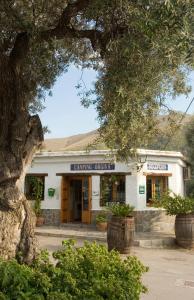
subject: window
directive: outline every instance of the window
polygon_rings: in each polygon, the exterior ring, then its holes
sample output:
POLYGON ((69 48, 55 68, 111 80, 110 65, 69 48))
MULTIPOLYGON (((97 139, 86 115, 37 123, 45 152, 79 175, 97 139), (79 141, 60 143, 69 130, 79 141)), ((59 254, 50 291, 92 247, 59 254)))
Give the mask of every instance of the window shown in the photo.
POLYGON ((147 176, 146 186, 147 194, 147 205, 150 205, 153 199, 160 199, 163 193, 167 191, 168 187, 168 177, 166 176, 147 176))
POLYGON ((45 176, 41 175, 27 175, 25 178, 25 184, 24 191, 25 195, 28 200, 35 200, 35 196, 37 189, 39 194, 40 192, 41 197, 41 200, 44 200, 44 196, 45 182, 45 176))
POLYGON ((113 202, 117 202, 124 203, 125 201, 125 176, 117 175, 102 175, 100 179, 100 204, 101 206, 105 206, 108 203, 113 202))
POLYGON ((186 180, 190 180, 191 178, 191 172, 190 167, 183 167, 183 179, 186 180))

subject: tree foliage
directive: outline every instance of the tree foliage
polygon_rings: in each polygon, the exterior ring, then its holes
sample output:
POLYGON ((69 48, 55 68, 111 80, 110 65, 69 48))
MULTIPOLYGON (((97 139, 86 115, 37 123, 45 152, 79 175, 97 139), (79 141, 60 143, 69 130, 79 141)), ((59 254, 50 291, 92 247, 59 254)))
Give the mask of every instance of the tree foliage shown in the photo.
POLYGON ((193 169, 194 167, 194 116, 193 116, 187 127, 185 135, 186 135, 186 140, 187 154, 192 166, 193 169))
POLYGON ((1 61, 9 59, 12 66, 18 73, 25 103, 31 112, 34 107, 41 109, 40 102, 45 95, 46 91, 50 90, 56 79, 61 73, 67 70, 69 65, 73 63, 84 68, 89 67, 94 68, 99 74, 93 90, 85 93, 82 100, 85 105, 94 104, 98 112, 101 137, 108 147, 119 149, 118 156, 124 159, 130 152, 130 148, 135 148, 141 143, 145 144, 155 131, 156 116, 166 97, 188 92, 188 88, 185 84, 186 75, 193 66, 193 26, 192 22, 193 0, 164 0, 160 1, 148 0, 61 0, 3 0, 0 4, 0 55, 1 61))

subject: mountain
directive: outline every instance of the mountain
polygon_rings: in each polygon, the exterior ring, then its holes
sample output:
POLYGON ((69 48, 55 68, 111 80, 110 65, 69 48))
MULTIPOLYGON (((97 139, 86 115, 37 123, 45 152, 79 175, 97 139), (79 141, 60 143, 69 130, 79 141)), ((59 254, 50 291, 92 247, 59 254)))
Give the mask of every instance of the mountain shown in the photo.
POLYGON ((98 137, 98 133, 97 130, 93 130, 95 131, 87 132, 89 133, 80 134, 68 137, 62 138, 46 139, 44 142, 41 150, 46 151, 58 152, 75 150, 79 151, 80 150, 86 150, 89 144, 94 143, 97 137, 98 137))
MULTIPOLYGON (((146 148, 158 150, 169 150, 180 151, 184 152, 186 145, 185 134, 185 130, 188 124, 193 116, 191 115, 186 115, 182 120, 183 114, 178 112, 170 115, 162 115, 158 116, 158 127, 160 131, 157 135, 153 137, 153 140, 146 148), (180 126, 177 129, 177 123, 180 126)), ((82 134, 75 135, 68 137, 62 138, 46 139, 44 142, 41 150, 44 151, 54 152, 71 151, 75 151, 86 150, 89 144, 93 144, 98 136, 98 132, 99 131, 95 130, 90 132, 82 134)), ((107 149, 105 145, 97 143, 93 147, 93 149, 107 149)), ((145 146, 141 145, 142 149, 145 146)))

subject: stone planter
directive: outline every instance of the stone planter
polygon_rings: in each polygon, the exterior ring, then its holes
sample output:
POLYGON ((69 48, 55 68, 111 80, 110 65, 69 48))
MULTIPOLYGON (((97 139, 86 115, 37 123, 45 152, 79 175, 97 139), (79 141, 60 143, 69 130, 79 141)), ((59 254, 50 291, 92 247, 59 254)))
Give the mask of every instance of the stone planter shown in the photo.
POLYGON ((96 226, 99 231, 105 231, 103 232, 107 231, 107 222, 98 222, 100 223, 96 223, 96 226))
POLYGON ((175 221, 175 229, 176 243, 180 246, 184 248, 194 249, 194 214, 179 214, 181 215, 177 215, 175 221))
POLYGON ((121 253, 125 254, 130 253, 130 249, 133 244, 134 238, 134 227, 135 229, 134 221, 134 217, 131 216, 127 217, 120 217, 112 216, 110 221, 108 223, 107 237, 108 249, 110 251, 114 249, 119 251, 121 253))

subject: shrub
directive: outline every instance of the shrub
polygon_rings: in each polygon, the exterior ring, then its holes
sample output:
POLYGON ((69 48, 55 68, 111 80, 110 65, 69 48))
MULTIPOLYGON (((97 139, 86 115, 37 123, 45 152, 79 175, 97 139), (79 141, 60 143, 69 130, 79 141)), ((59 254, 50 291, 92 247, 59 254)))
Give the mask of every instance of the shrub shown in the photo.
POLYGON ((182 197, 173 193, 167 192, 169 193, 164 194, 160 200, 155 200, 154 202, 154 206, 157 207, 162 207, 167 210, 166 211, 168 215, 176 215, 185 214, 194 213, 194 198, 188 197, 182 197))
POLYGON ((35 269, 26 265, 20 265, 16 260, 6 261, 0 260, 0 300, 15 300, 32 299, 37 300, 46 299, 46 297, 49 293, 50 288, 51 289, 52 285, 49 278, 46 274, 42 273, 40 269, 35 269))
POLYGON ((105 246, 94 243, 85 243, 84 247, 76 248, 73 241, 63 242, 63 248, 52 255, 56 260, 56 265, 51 263, 48 258, 48 254, 42 253, 31 267, 19 264, 15 261, 0 261, 0 300, 20 300, 27 299, 40 300, 44 299, 49 300, 101 300, 105 299, 110 300, 135 300, 139 299, 141 293, 147 292, 141 281, 141 275, 148 270, 137 258, 131 256, 122 261, 118 252, 114 251, 109 252, 105 246))
POLYGON ((134 212, 134 207, 128 204, 124 204, 116 203, 111 205, 110 204, 109 209, 114 216, 122 217, 126 217, 132 215, 133 210, 134 212))
POLYGON ((139 299, 140 293, 147 291, 141 282, 141 276, 147 269, 134 257, 129 257, 123 261, 118 252, 114 251, 109 252, 105 246, 94 243, 85 243, 84 247, 76 248, 72 242, 63 242, 63 249, 54 253, 54 258, 57 260, 56 271, 52 280, 56 290, 59 290, 63 293, 69 293, 72 297, 72 299, 83 300, 91 299, 100 300, 106 299, 115 300, 139 299))

